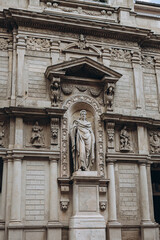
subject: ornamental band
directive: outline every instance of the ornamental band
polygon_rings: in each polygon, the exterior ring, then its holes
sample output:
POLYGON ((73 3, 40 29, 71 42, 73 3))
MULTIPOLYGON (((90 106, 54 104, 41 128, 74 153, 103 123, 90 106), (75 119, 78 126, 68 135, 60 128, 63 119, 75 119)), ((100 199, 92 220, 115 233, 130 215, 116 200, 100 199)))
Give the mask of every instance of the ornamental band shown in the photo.
POLYGON ((80 116, 79 120, 75 120, 73 123, 73 126, 71 130, 71 135, 72 153, 73 165, 74 171, 83 170, 81 171, 91 170, 92 166, 94 162, 95 156, 94 152, 95 140, 94 134, 92 128, 91 123, 87 121, 86 116, 87 112, 85 110, 81 110, 80 112, 80 116))

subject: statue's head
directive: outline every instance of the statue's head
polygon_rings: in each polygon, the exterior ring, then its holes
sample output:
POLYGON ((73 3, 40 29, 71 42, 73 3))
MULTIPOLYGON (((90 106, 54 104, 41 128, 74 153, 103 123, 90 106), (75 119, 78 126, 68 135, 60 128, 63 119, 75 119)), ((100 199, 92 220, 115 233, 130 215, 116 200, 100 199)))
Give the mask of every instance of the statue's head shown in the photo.
POLYGON ((85 120, 86 118, 87 113, 86 110, 81 110, 80 113, 80 119, 85 120))

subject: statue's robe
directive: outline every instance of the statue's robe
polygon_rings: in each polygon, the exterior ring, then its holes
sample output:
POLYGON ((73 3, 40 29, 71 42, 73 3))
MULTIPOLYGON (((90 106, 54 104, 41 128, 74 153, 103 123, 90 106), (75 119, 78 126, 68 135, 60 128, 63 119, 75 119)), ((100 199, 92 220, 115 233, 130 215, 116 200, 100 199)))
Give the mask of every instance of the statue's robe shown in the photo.
POLYGON ((94 150, 95 141, 94 134, 92 130, 91 123, 85 120, 86 121, 80 120, 76 120, 73 122, 73 126, 71 130, 71 136, 72 150, 72 154, 74 167, 74 171, 80 170, 91 170, 91 168, 94 162, 95 157, 94 150))

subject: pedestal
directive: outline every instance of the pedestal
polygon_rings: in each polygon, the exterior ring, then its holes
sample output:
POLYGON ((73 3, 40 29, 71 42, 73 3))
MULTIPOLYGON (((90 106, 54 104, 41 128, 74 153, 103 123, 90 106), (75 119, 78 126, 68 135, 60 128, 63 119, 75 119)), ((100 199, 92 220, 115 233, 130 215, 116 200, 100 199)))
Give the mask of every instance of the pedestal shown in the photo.
POLYGON ((73 174, 72 180, 73 182, 73 215, 70 219, 69 226, 69 239, 72 240, 87 240, 91 239, 100 240, 105 240, 106 238, 106 226, 104 218, 99 212, 99 182, 101 178, 99 177, 98 176, 96 171, 78 171, 73 174))

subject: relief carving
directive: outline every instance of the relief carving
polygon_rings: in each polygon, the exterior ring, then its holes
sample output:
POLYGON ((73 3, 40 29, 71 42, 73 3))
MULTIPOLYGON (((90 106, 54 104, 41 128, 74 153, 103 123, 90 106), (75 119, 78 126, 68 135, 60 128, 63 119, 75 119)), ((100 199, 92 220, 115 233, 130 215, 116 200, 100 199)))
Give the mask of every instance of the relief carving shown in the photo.
POLYGON ((94 162, 95 156, 94 150, 95 146, 95 139, 91 124, 91 123, 87 121, 86 117, 87 113, 86 110, 81 110, 80 113, 80 117, 79 119, 74 121, 73 124, 73 126, 71 130, 71 134, 72 154, 74 168, 74 171, 82 170, 81 171, 91 170, 92 167, 94 162))
POLYGON ((1 126, 0 133, 0 147, 4 147, 4 143, 3 140, 5 136, 5 132, 3 128, 4 124, 4 122, 0 122, 0 128, 1 126))
POLYGON ((96 97, 100 96, 100 95, 102 91, 102 89, 90 87, 92 88, 89 89, 91 96, 96 97))
POLYGON ((82 85, 76 86, 76 88, 81 92, 85 92, 87 89, 87 87, 82 85))
POLYGON ((120 133, 120 151, 130 151, 131 149, 130 138, 129 134, 127 130, 127 128, 128 127, 124 126, 120 133))
POLYGON ((58 138, 59 124, 59 119, 58 118, 54 118, 52 119, 51 120, 51 144, 54 145, 58 145, 58 138))
POLYGON ((66 211, 68 208, 69 204, 69 200, 61 200, 60 202, 60 206, 62 211, 66 211))
POLYGON ((32 128, 32 133, 30 141, 32 145, 33 146, 37 147, 41 147, 45 146, 44 141, 43 127, 40 127, 38 121, 36 121, 34 126, 32 128))
POLYGON ((8 46, 9 40, 4 38, 0 38, 0 50, 7 50, 8 46))
POLYGON ((68 134, 67 125, 68 125, 67 118, 64 118, 62 122, 62 163, 61 167, 62 167, 61 171, 62 173, 62 177, 66 177, 68 173, 68 165, 67 161, 68 157, 68 149, 64 147, 67 146, 68 138, 67 139, 68 134))
POLYGON ((111 49, 111 60, 115 60, 129 62, 131 61, 131 52, 129 50, 121 49, 111 49))
POLYGON ((53 78, 50 85, 50 91, 51 105, 54 107, 58 107, 60 99, 60 88, 61 90, 60 85, 60 78, 56 77, 53 77, 53 78))
POLYGON ((154 68, 154 58, 150 56, 142 56, 143 66, 146 68, 154 68))
POLYGON ((104 101, 106 106, 106 110, 109 111, 113 111, 113 107, 114 95, 115 85, 113 83, 109 83, 105 86, 104 97, 104 101))
POLYGON ((71 94, 73 90, 73 86, 72 85, 62 84, 61 86, 62 92, 66 95, 70 95, 71 94))
POLYGON ((101 211, 105 211, 106 209, 106 201, 101 201, 99 202, 100 208, 101 211))
POLYGON ((114 137, 115 133, 114 129, 115 123, 111 123, 111 122, 107 124, 107 128, 108 140, 108 152, 110 149, 114 149, 114 137))
POLYGON ((51 40, 45 39, 36 38, 32 37, 28 37, 27 40, 27 49, 30 50, 45 51, 50 51, 51 44, 50 41, 51 40))
POLYGON ((150 136, 149 140, 150 144, 150 152, 154 154, 156 153, 160 153, 160 133, 158 132, 150 132, 150 136))

